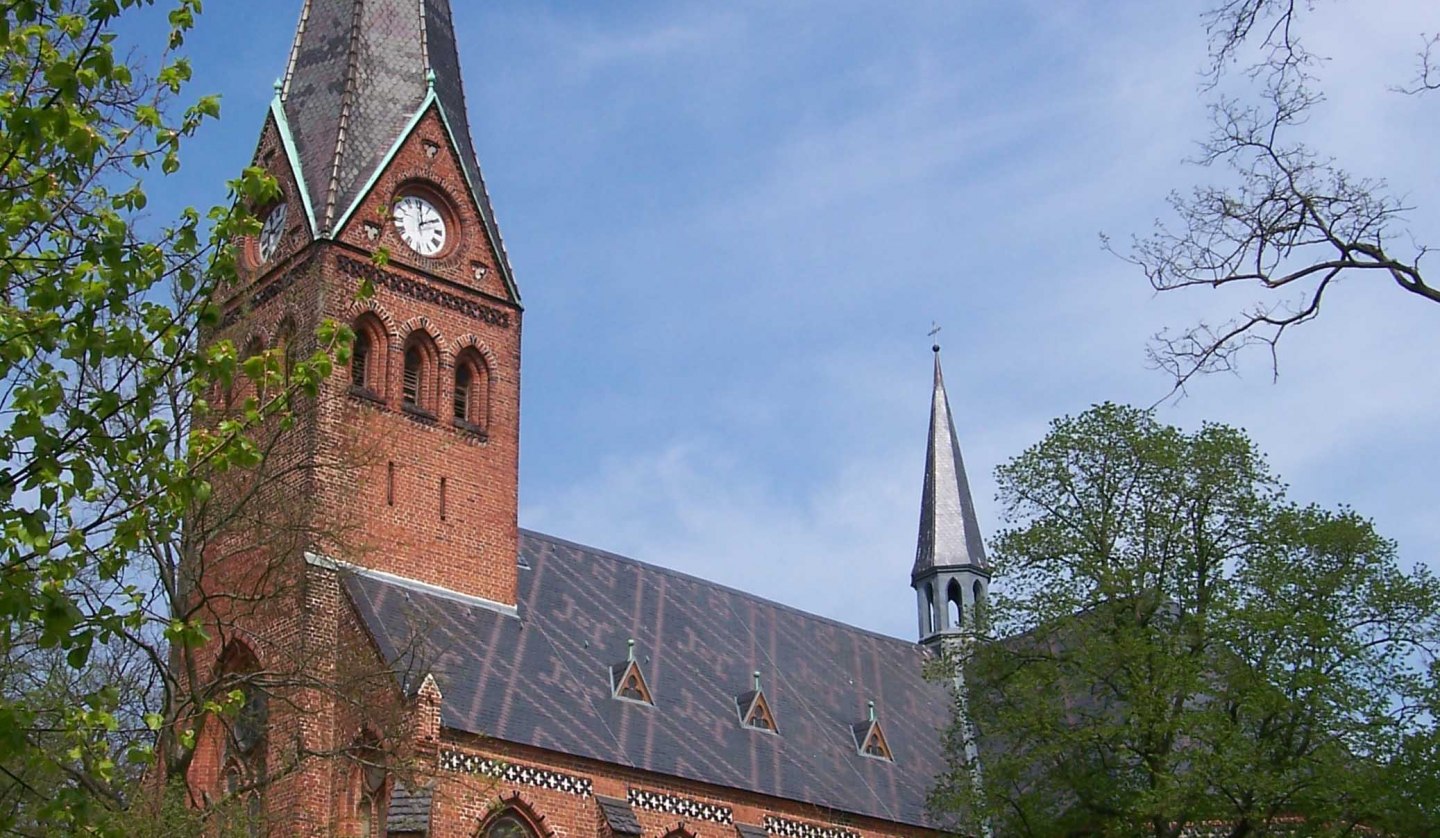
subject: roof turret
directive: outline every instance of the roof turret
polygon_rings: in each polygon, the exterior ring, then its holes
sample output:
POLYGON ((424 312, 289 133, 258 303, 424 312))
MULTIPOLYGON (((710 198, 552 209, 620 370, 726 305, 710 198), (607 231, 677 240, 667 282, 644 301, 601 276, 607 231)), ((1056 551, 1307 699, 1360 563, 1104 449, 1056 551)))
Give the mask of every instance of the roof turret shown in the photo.
POLYGON ((937 569, 973 568, 988 572, 988 564, 949 405, 941 367, 940 348, 937 344, 934 349, 934 381, 920 524, 916 558, 912 571, 912 582, 937 569))

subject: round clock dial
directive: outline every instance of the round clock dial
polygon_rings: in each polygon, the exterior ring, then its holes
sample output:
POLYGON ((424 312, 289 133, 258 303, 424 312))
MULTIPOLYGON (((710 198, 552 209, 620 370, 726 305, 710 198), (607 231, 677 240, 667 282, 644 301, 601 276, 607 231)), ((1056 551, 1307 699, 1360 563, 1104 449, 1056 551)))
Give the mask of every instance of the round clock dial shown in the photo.
POLYGON ((283 236, 287 213, 287 204, 281 203, 270 210, 263 222, 258 243, 258 254, 261 262, 268 261, 275 253, 283 236))
POLYGON ((444 248, 447 236, 445 220, 439 210, 428 200, 415 194, 401 197, 394 210, 394 223, 402 239, 408 246, 423 256, 434 256, 444 248))

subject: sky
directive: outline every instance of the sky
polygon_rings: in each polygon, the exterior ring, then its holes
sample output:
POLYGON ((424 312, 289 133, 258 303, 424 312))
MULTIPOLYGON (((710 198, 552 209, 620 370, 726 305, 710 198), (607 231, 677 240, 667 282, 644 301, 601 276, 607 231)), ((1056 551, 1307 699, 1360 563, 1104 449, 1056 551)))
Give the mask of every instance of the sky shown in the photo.
MULTIPOLYGON (((521 525, 703 577, 877 632, 913 638, 917 618, 908 576, 915 549, 930 397, 932 323, 939 325, 949 397, 986 537, 1001 529, 992 469, 1042 438, 1050 420, 1107 400, 1146 406, 1166 397, 1170 382, 1145 362, 1148 337, 1254 301, 1253 291, 1155 294, 1139 271, 1101 248, 1101 233, 1123 243, 1166 214, 1166 195, 1212 176, 1188 163, 1207 124, 1197 76, 1206 56, 1200 2, 1142 0, 958 2, 540 2, 457 0, 454 10, 474 140, 526 309, 522 384, 521 525)), ((1398 542, 1403 563, 1440 567, 1440 517, 1434 513, 1440 407, 1440 309, 1373 278, 1338 285, 1321 319, 1286 337, 1276 378, 1264 354, 1247 355, 1239 375, 1210 376, 1156 409, 1159 420, 1192 429, 1209 420, 1246 428, 1298 502, 1352 506, 1398 542)), ((1440 97, 1413 98, 1387 91, 1411 78, 1422 32, 1440 29, 1432 0, 1324 3, 1305 19, 1310 48, 1330 59, 1322 68, 1327 100, 1305 128, 1314 144, 1355 173, 1385 180, 1415 208, 1408 218, 1416 242, 1440 243, 1440 97)), ((188 143, 181 172, 151 187, 156 216, 224 200, 223 182, 248 163, 300 12, 300 0, 211 0, 187 44, 195 72, 190 93, 221 93, 223 118, 188 143)), ((126 35, 141 45, 154 29, 141 20, 126 35)))

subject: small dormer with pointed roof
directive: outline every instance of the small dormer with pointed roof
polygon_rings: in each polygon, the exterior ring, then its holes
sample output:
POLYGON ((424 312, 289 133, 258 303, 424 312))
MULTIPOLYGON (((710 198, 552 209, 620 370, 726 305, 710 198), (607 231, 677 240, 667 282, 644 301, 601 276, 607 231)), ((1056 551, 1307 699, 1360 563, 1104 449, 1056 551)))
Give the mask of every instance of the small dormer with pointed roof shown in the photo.
POLYGON ((934 370, 932 402, 916 559, 911 573, 912 587, 916 590, 920 640, 929 643, 960 635, 975 628, 978 610, 983 608, 988 592, 990 572, 948 400, 940 360, 940 346, 935 345, 934 350, 934 370))

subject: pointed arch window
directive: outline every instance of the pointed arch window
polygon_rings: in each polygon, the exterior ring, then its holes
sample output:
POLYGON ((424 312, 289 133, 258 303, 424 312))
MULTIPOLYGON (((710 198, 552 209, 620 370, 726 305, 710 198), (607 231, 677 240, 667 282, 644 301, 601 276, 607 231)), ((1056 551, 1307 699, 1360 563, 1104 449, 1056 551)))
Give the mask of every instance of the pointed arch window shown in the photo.
POLYGON ((224 767, 222 781, 226 797, 237 803, 236 814, 243 819, 244 835, 262 835, 263 803, 262 790, 265 786, 267 765, 268 715, 268 697, 258 682, 260 666, 253 652, 241 644, 235 643, 226 648, 220 659, 217 687, 221 694, 240 693, 239 706, 231 717, 222 717, 225 723, 221 762, 224 767))
POLYGON ((473 347, 461 353, 456 359, 454 379, 453 400, 454 423, 458 427, 477 433, 484 434, 488 428, 490 403, 490 374, 483 357, 473 347))
POLYGON ((499 812, 491 817, 482 827, 478 834, 479 838, 538 838, 536 830, 532 827, 524 816, 512 806, 499 812))
POLYGON ((379 750, 374 744, 373 737, 367 737, 365 743, 358 748, 355 785, 357 798, 356 807, 356 834, 362 838, 377 838, 385 833, 378 828, 384 822, 386 808, 385 794, 387 777, 379 750))

